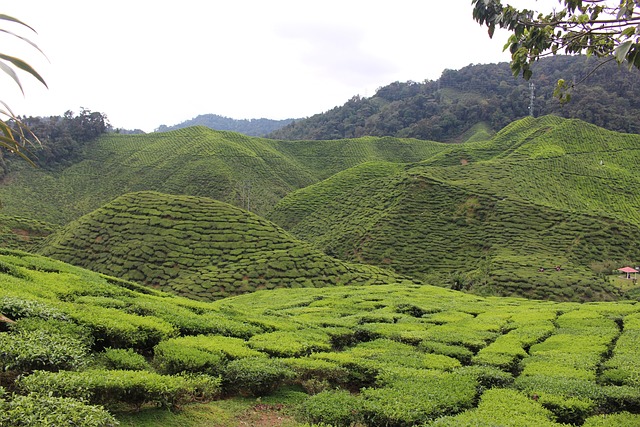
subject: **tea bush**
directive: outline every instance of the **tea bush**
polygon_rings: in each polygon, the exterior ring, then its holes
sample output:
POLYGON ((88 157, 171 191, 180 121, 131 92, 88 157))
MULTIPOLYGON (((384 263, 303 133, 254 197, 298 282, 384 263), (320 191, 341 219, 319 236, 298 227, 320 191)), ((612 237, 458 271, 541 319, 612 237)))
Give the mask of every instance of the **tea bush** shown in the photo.
POLYGON ((417 347, 424 351, 430 353, 440 354, 458 359, 461 363, 466 364, 470 363, 474 353, 465 347, 461 346, 445 344, 440 342, 423 340, 417 347))
POLYGON ((353 425, 359 420, 362 403, 360 399, 345 390, 328 390, 317 394, 307 399, 301 406, 301 411, 302 417, 312 423, 322 423, 336 427, 348 427, 353 425))
POLYGON ((69 398, 52 397, 46 394, 31 394, 24 396, 15 396, 7 401, 0 399, 0 426, 23 427, 31 427, 35 426, 43 427, 78 426, 87 427, 114 427, 119 425, 116 419, 100 406, 88 405, 75 399, 69 398))
POLYGON ((196 348, 184 346, 178 342, 171 340, 160 342, 154 349, 154 364, 159 371, 166 374, 174 374, 184 372, 189 372, 194 373, 201 372, 215 375, 221 373, 227 360, 221 351, 207 351, 196 348))
POLYGON ((362 418, 367 425, 407 426, 423 423, 442 416, 453 414, 472 407, 476 399, 477 382, 469 377, 452 373, 438 373, 434 371, 420 370, 407 368, 383 375, 381 382, 385 385, 380 388, 366 388, 361 391, 362 405, 362 418))
POLYGON ((238 393, 242 395, 261 396, 271 393, 287 381, 295 378, 295 373, 286 364, 279 360, 267 358, 245 358, 232 361, 228 363, 224 370, 223 377, 223 389, 228 393, 238 393))
POLYGON ((197 391, 187 378, 178 376, 168 376, 145 371, 107 370, 88 370, 79 372, 65 371, 54 373, 43 371, 37 371, 30 375, 21 378, 18 382, 18 387, 28 393, 43 393, 58 397, 69 397, 79 399, 84 399, 93 404, 112 405, 118 403, 128 404, 138 408, 147 403, 153 403, 163 407, 174 408, 194 398, 197 391))
POLYGON ((145 357, 137 353, 132 349, 117 349, 107 348, 99 357, 107 369, 120 370, 149 370, 152 368, 145 358, 145 357))
POLYGON ((176 330, 171 324, 157 317, 135 315, 126 313, 117 309, 92 305, 88 306, 78 304, 69 306, 68 310, 70 317, 80 324, 90 329, 97 345, 104 347, 121 348, 132 348, 144 351, 149 351, 160 341, 176 335, 176 330))
POLYGON ((640 425, 640 414, 635 414, 627 412, 620 412, 622 413, 610 414, 605 414, 588 417, 582 427, 631 427, 640 425))
POLYGON ((26 317, 18 320, 10 326, 11 332, 35 332, 37 331, 49 334, 54 334, 67 336, 74 340, 79 341, 89 348, 93 346, 94 342, 90 330, 85 327, 74 323, 70 321, 54 319, 43 319, 36 317, 26 317))
POLYGON ((27 331, 0 333, 0 369, 7 371, 29 372, 33 370, 42 369, 54 371, 65 369, 76 369, 86 364, 88 350, 84 343, 77 339, 68 335, 51 333, 47 331, 39 331, 27 331))
POLYGON ((8 296, 4 296, 0 298, 0 313, 14 320, 27 317, 36 317, 46 319, 68 320, 70 318, 64 312, 49 304, 39 301, 8 296))
POLYGON ((293 357, 307 355, 313 352, 320 351, 330 351, 332 348, 330 337, 322 331, 311 329, 304 329, 293 331, 278 331, 252 336, 247 343, 254 349, 279 357, 293 357))
POLYGON ((481 397, 477 408, 452 416, 443 417, 428 424, 429 427, 480 427, 513 426, 560 427, 562 425, 555 422, 553 414, 541 405, 524 394, 515 390, 497 388, 485 391, 481 397))

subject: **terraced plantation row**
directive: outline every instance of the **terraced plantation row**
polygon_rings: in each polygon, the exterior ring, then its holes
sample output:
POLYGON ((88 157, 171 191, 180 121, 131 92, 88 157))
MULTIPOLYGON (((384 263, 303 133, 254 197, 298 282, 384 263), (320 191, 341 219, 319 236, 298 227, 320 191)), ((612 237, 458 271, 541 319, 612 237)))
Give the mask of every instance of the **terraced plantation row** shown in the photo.
MULTIPOLYGON (((397 168, 379 176, 368 175, 364 165, 337 175, 333 178, 286 197, 269 217, 300 238, 312 242, 323 251, 343 259, 381 266, 429 282, 455 284, 482 293, 492 293, 562 300, 615 298, 620 293, 597 275, 588 266, 595 261, 640 259, 640 251, 635 243, 640 229, 629 223, 550 208, 518 200, 498 199, 487 195, 468 192, 458 186, 435 180, 422 167, 403 171, 397 168)), ((371 165, 381 172, 383 167, 371 165)))
POLYGON ((639 258, 637 239, 640 230, 635 217, 640 210, 635 154, 640 146, 638 136, 618 134, 554 117, 524 119, 510 125, 489 141, 458 145, 418 165, 388 166, 381 164, 361 165, 286 196, 267 217, 302 239, 339 258, 384 266, 431 283, 442 283, 487 294, 518 295, 539 298, 593 300, 618 297, 619 292, 589 267, 595 263, 632 264, 639 258))
POLYGON ((236 207, 210 199, 185 196, 172 196, 154 192, 138 192, 122 196, 98 210, 72 223, 43 243, 40 253, 74 264, 195 299, 210 300, 258 290, 282 287, 317 287, 350 285, 379 284, 400 280, 399 276, 376 267, 352 264, 334 259, 298 240, 265 219, 236 207))
POLYGON ((235 396, 262 396, 263 402, 277 392, 293 426, 323 423, 330 425, 447 426, 474 425, 553 426, 569 425, 602 426, 637 425, 640 421, 640 368, 635 360, 640 328, 640 306, 637 302, 559 303, 510 298, 483 298, 437 287, 393 284, 386 285, 262 291, 209 303, 189 300, 29 254, 4 250, 1 256, 0 312, 13 320, 0 334, 2 375, 0 385, 13 393, 0 393, 0 421, 9 414, 33 414, 34 408, 48 408, 50 414, 72 414, 89 426, 115 425, 115 417, 134 425, 137 419, 153 418, 159 423, 171 412, 153 406, 182 408, 183 425, 189 426, 192 414, 216 413, 235 396), (111 414, 91 405, 104 405, 111 414))
POLYGON ((551 116, 537 119, 528 118, 513 123, 504 129, 488 142, 458 146, 451 152, 437 156, 424 163, 434 167, 428 168, 434 178, 462 187, 470 191, 505 198, 528 201, 557 209, 615 218, 638 225, 640 221, 640 197, 635 189, 640 185, 640 166, 636 160, 640 149, 640 136, 612 132, 575 120, 566 120, 551 116), (463 158, 467 163, 466 167, 459 163, 463 158))

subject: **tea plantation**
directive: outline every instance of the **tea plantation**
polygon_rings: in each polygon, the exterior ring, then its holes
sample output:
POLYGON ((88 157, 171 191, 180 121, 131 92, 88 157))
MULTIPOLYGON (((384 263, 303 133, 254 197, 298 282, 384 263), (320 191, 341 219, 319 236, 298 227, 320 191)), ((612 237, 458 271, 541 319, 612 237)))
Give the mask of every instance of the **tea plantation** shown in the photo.
POLYGON ((514 295, 561 300, 596 300, 616 298, 621 293, 589 266, 608 261, 620 266, 640 259, 638 215, 640 208, 637 154, 640 147, 640 136, 609 132, 582 123, 549 116, 538 119, 527 118, 512 124, 489 141, 456 145, 418 165, 363 164, 286 196, 267 217, 303 240, 310 241, 327 253, 342 259, 383 266, 430 283, 443 283, 482 294, 514 295))
POLYGON ((261 217, 225 203, 206 198, 167 195, 155 192, 137 192, 122 196, 101 208, 73 222, 44 242, 41 253, 76 265, 137 282, 194 299, 211 300, 262 289, 378 284, 402 280, 398 275, 373 266, 357 265, 334 259, 307 244, 292 237, 285 231, 261 217))
POLYGON ((369 161, 390 161, 403 163, 424 160, 448 148, 446 144, 410 139, 365 137, 356 139, 335 141, 277 141, 247 136, 232 132, 215 131, 205 127, 200 126, 168 132, 134 135, 107 134, 86 146, 76 162, 67 167, 52 170, 38 169, 16 162, 12 163, 12 172, 0 188, 0 197, 7 215, 31 218, 62 226, 126 193, 147 190, 159 191, 165 193, 208 197, 239 206, 259 214, 267 213, 275 203, 291 191, 302 188, 350 167, 369 161))
POLYGON ((611 278, 606 272, 640 261, 639 136, 614 133, 577 121, 549 116, 519 120, 494 135, 480 124, 458 144, 445 144, 407 139, 370 137, 333 141, 276 141, 198 127, 147 135, 106 135, 86 146, 73 165, 46 170, 22 167, 14 161, 0 188, 3 212, 0 218, 0 426, 239 426, 588 426, 640 426, 640 289, 634 281, 611 278))
POLYGON ((267 409, 285 417, 290 425, 379 426, 453 426, 468 425, 553 426, 570 425, 603 426, 638 425, 640 421, 640 368, 636 362, 640 333, 640 305, 635 301, 605 302, 587 304, 476 296, 437 287, 389 283, 377 286, 352 286, 261 291, 212 302, 198 302, 24 252, 2 250, 0 256, 0 311, 4 316, 0 338, 0 425, 70 425, 99 426, 152 425, 170 417, 178 426, 237 425, 223 418, 235 407, 247 408, 239 416, 240 420, 267 409))

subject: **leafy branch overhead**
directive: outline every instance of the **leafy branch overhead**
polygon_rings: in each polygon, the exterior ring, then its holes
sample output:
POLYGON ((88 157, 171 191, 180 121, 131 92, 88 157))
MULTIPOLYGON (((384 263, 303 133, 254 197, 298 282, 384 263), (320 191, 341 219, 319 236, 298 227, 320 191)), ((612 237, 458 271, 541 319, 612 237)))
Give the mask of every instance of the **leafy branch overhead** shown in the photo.
MULTIPOLYGON (((472 0, 474 20, 488 28, 489 36, 493 37, 496 28, 506 29, 512 33, 505 46, 511 53, 511 68, 514 75, 521 75, 528 80, 532 75, 531 64, 542 57, 556 54, 562 51, 567 54, 584 54, 588 56, 607 57, 621 64, 626 62, 630 68, 640 68, 640 0, 558 0, 560 7, 549 13, 540 13, 526 9, 519 10, 510 5, 503 5, 500 0, 472 0)), ((569 97, 565 92, 569 85, 563 80, 559 79, 556 94, 561 100, 569 97)))
MULTIPOLYGON (((33 139, 37 141, 37 138, 21 120, 16 116, 6 103, 0 101, 0 114, 6 118, 0 120, 0 147, 17 154, 30 161, 24 153, 26 150, 26 141, 33 139), (14 129, 10 124, 15 124, 14 129)), ((22 59, 0 52, 0 69, 10 77, 17 85, 24 95, 24 90, 22 84, 18 75, 17 70, 21 70, 31 75, 47 87, 46 82, 36 70, 22 59)), ((28 44, 44 55, 41 49, 34 43, 28 39, 16 33, 5 28, 0 28, 0 33, 16 38, 28 44)), ((4 14, 0 14, 0 20, 11 25, 16 24, 20 27, 24 27, 35 33, 33 28, 21 21, 15 18, 4 14)))

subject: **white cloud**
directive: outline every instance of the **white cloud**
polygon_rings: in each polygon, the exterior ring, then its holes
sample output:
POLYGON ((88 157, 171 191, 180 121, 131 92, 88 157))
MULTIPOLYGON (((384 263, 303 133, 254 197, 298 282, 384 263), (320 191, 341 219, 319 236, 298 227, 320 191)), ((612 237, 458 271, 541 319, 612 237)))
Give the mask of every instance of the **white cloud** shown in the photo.
POLYGON ((214 113, 236 118, 284 118, 309 116, 342 104, 355 95, 372 95, 376 89, 394 81, 437 79, 444 68, 458 68, 473 63, 485 63, 509 59, 501 52, 505 37, 498 35, 493 41, 471 17, 472 9, 469 0, 455 0, 437 3, 427 0, 366 1, 354 0, 295 1, 291 0, 245 0, 230 2, 207 2, 195 0, 145 2, 117 0, 94 2, 75 0, 22 0, 8 5, 1 12, 16 16, 36 28, 39 34, 32 37, 50 57, 50 63, 26 46, 19 46, 16 54, 29 60, 47 80, 50 90, 44 89, 26 76, 24 99, 7 79, 0 79, 2 98, 21 114, 44 115, 62 114, 67 109, 77 110, 81 106, 106 113, 114 126, 152 130, 160 124, 174 124, 199 114, 214 113))

